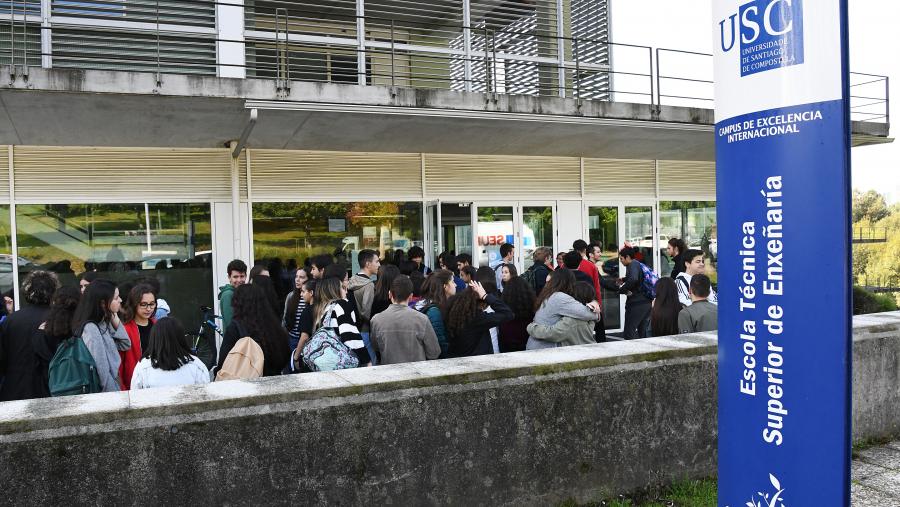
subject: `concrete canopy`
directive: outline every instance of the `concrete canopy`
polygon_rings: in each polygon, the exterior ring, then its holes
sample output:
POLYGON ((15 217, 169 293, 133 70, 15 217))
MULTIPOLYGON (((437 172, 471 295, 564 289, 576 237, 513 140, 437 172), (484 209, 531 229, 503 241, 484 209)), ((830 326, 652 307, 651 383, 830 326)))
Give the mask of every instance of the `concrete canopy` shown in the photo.
MULTIPOLYGON (((259 110, 259 118, 246 146, 253 148, 387 152, 488 154, 714 161, 713 115, 711 110, 615 102, 581 101, 571 99, 371 86, 294 82, 289 91, 277 90, 275 80, 162 75, 160 87, 153 73, 43 69, 31 69, 26 82, 20 75, 13 79, 8 66, 0 69, 0 144, 70 146, 147 147, 199 148, 220 147, 238 138, 247 123, 251 107, 259 110)), ((862 128, 860 140, 868 143, 888 140, 886 124, 855 124, 853 129, 862 128)))

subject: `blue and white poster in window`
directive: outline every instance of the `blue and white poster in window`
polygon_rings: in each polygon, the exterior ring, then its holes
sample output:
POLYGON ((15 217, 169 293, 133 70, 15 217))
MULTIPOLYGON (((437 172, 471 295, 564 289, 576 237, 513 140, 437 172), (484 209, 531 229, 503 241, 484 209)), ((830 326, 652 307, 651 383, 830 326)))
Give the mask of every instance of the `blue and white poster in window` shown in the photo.
POLYGON ((848 70, 847 65, 847 5, 845 0, 716 0, 713 4, 715 68, 719 313, 719 505, 735 507, 833 506, 849 504, 851 327, 849 212, 850 206, 848 70), (827 242, 827 252, 816 249, 827 242))

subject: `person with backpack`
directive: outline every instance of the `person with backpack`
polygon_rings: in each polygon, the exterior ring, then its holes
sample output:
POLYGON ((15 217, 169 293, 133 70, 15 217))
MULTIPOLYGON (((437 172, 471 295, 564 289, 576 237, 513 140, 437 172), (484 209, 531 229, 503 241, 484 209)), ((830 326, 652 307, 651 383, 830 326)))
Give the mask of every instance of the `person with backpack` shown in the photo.
MULTIPOLYGON (((263 359, 262 376, 278 376, 288 363, 290 355, 288 333, 281 325, 279 319, 271 307, 266 291, 260 284, 242 284, 235 289, 232 303, 234 311, 232 322, 225 332, 216 367, 217 376, 222 373, 229 354, 238 342, 247 336, 261 349, 263 359)), ((255 350, 251 343, 247 346, 255 350)))
POLYGON ((627 340, 638 338, 645 338, 649 336, 649 321, 652 308, 652 302, 655 296, 650 287, 645 284, 645 266, 635 258, 637 249, 632 247, 625 247, 619 251, 619 260, 626 268, 626 275, 621 281, 619 288, 619 293, 627 296, 623 337, 627 340))
POLYGON ((72 338, 73 334, 72 327, 72 319, 82 294, 80 286, 66 286, 58 288, 52 297, 45 321, 40 325, 33 341, 41 376, 41 383, 42 397, 50 397, 49 384, 49 366, 61 342, 72 338))
POLYGON ((429 318, 421 312, 416 311, 408 306, 413 287, 408 275, 400 275, 392 282, 390 292, 392 303, 390 307, 373 318, 371 324, 371 333, 372 341, 379 356, 378 364, 395 364, 437 359, 442 352, 429 318))
POLYGON ((46 271, 33 271, 26 276, 22 284, 22 297, 25 304, 17 311, 10 314, 0 327, 0 376, 5 376, 0 391, 0 401, 22 400, 49 396, 42 366, 35 345, 34 338, 39 328, 46 318, 51 300, 59 285, 57 274, 46 271))
MULTIPOLYGON (((564 317, 569 317, 590 322, 592 327, 600 318, 600 307, 595 298, 588 303, 584 304, 575 299, 576 278, 573 270, 563 268, 555 270, 541 294, 537 298, 535 302, 536 311, 533 322, 543 326, 554 326, 564 317)), ((543 340, 531 335, 526 345, 526 350, 531 350, 558 347, 557 343, 543 340)), ((583 282, 590 284, 590 280, 583 282)))
POLYGON ((143 356, 143 352, 147 346, 152 328, 156 321, 154 317, 157 302, 153 286, 145 284, 138 284, 129 291, 124 313, 125 329, 131 341, 131 346, 128 351, 120 352, 121 360, 119 375, 123 385, 123 390, 129 390, 134 369, 143 356))
POLYGON ((447 301, 456 294, 456 285, 451 271, 444 269, 438 269, 427 278, 422 288, 424 298, 413 307, 428 317, 437 338, 441 351, 439 358, 446 358, 449 346, 443 313, 446 308, 447 301))
POLYGON ((184 328, 178 319, 171 316, 158 321, 153 327, 148 337, 148 341, 141 360, 134 368, 133 375, 129 382, 132 390, 186 385, 202 385, 210 382, 210 375, 203 362, 197 357, 191 354, 191 349, 187 341, 184 328))
POLYGON ((97 279, 86 288, 73 317, 73 329, 75 334, 80 337, 94 361, 102 392, 113 392, 121 390, 121 380, 118 375, 121 362, 120 352, 130 350, 131 341, 118 315, 122 303, 118 289, 113 282, 103 279, 97 279))
MULTIPOLYGON (((693 301, 690 294, 690 285, 693 276, 700 274, 705 274, 705 262, 703 252, 697 249, 690 249, 684 252, 684 271, 680 272, 675 279, 678 291, 678 298, 682 305, 688 307, 692 305, 693 301)), ((718 305, 717 294, 711 287, 710 293, 705 300, 711 304, 718 305)))
POLYGON ((347 300, 346 290, 337 278, 326 278, 316 284, 313 326, 313 335, 302 351, 305 361, 310 360, 310 348, 320 331, 324 330, 338 338, 341 343, 347 348, 358 361, 358 366, 367 366, 373 361, 358 328, 358 320, 356 314, 347 300))
POLYGON ((532 258, 533 264, 520 276, 530 284, 535 294, 540 294, 546 284, 548 277, 553 270, 551 263, 552 256, 552 250, 548 247, 538 247, 533 253, 532 258))
POLYGON ((230 326, 233 314, 232 303, 234 292, 237 287, 246 283, 247 275, 247 265, 242 261, 238 259, 234 259, 227 264, 228 283, 219 288, 219 292, 218 296, 222 318, 222 328, 226 329, 230 326))

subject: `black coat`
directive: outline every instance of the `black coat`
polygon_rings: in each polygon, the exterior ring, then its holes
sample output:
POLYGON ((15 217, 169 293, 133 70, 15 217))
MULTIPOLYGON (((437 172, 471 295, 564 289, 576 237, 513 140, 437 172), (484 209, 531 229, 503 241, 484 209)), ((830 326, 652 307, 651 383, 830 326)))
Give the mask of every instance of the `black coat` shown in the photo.
POLYGON ((452 334, 448 337, 449 346, 448 351, 448 357, 461 357, 492 354, 493 348, 490 333, 490 329, 515 318, 513 311, 501 300, 492 294, 488 294, 485 301, 493 310, 493 314, 479 311, 460 333, 452 334))
POLYGON ((0 373, 5 376, 0 393, 0 401, 20 400, 50 396, 47 375, 49 361, 57 348, 48 343, 45 334, 37 329, 45 320, 49 308, 45 306, 33 306, 27 305, 7 317, 0 329, 0 373))

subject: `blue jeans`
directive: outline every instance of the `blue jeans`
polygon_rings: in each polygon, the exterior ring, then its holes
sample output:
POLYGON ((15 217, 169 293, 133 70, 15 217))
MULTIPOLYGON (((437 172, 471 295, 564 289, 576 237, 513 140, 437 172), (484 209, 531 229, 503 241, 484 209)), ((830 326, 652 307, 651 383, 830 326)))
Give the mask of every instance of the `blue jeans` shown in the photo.
POLYGON ((370 332, 359 332, 365 344, 368 353, 371 359, 372 366, 378 365, 377 358, 374 348, 371 342, 370 337, 370 332))

